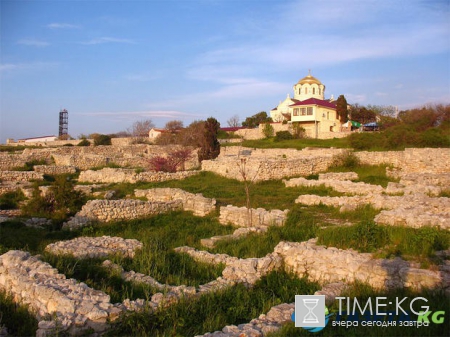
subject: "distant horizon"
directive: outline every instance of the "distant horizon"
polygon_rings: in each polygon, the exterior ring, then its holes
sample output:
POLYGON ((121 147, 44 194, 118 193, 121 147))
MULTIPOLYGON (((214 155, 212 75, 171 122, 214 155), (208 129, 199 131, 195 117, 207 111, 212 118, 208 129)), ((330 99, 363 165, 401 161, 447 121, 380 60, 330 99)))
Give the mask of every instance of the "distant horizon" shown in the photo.
POLYGON ((325 98, 345 96, 349 104, 397 106, 400 111, 432 104, 450 104, 450 2, 446 0, 357 1, 352 0, 309 2, 302 0, 271 1, 181 0, 133 2, 125 1, 28 1, 0 0, 0 142, 58 134, 58 115, 61 108, 69 111, 69 133, 73 138, 92 133, 111 134, 127 130, 136 121, 150 119, 160 129, 170 120, 182 120, 186 127, 193 121, 214 117, 225 127, 232 116, 238 115, 241 121, 261 111, 269 112, 289 94, 293 96, 292 86, 308 74, 308 70, 325 85, 325 98))

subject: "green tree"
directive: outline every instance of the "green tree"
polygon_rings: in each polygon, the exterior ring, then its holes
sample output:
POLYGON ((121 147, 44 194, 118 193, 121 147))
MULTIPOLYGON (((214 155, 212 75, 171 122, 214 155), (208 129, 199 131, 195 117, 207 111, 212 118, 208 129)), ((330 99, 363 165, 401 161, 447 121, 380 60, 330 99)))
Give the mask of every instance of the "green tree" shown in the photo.
POLYGON ((337 100, 336 103, 336 112, 338 117, 341 122, 346 122, 348 118, 348 104, 344 95, 340 95, 337 100))
POLYGON ((376 120, 376 115, 374 111, 370 110, 363 106, 356 105, 351 107, 351 119, 352 121, 356 121, 362 124, 364 124, 377 121, 376 120))
POLYGON ((265 123, 262 131, 263 133, 266 138, 270 138, 274 136, 274 130, 273 126, 269 123, 265 123))
POLYGON ((220 144, 217 138, 218 133, 220 128, 220 124, 215 118, 211 117, 206 120, 204 124, 203 132, 201 140, 201 146, 198 152, 199 161, 207 160, 216 158, 220 153, 220 144))
POLYGON ((267 114, 264 110, 250 117, 247 117, 243 123, 242 121, 242 126, 244 127, 253 128, 257 127, 261 124, 264 123, 268 123, 272 122, 272 120, 267 114))

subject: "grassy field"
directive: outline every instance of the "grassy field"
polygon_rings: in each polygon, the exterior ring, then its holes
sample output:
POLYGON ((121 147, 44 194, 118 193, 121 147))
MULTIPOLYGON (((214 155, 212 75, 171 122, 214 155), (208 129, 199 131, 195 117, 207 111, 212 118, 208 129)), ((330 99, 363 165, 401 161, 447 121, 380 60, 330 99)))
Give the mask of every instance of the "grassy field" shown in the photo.
MULTIPOLYGON (((132 259, 115 256, 108 257, 126 269, 150 275, 160 282, 175 285, 185 284, 195 286, 206 283, 220 276, 224 266, 212 266, 196 262, 186 254, 174 253, 173 248, 186 245, 199 249, 204 249, 200 244, 200 239, 232 233, 234 228, 219 223, 217 212, 203 218, 197 217, 188 212, 174 212, 143 219, 104 224, 98 223, 74 232, 60 231, 58 227, 42 229, 30 228, 16 221, 0 222, 0 254, 12 249, 23 249, 35 254, 41 254, 44 259, 68 277, 74 278, 109 294, 112 302, 120 302, 126 299, 149 298, 157 291, 148 286, 123 281, 115 272, 106 269, 101 265, 104 259, 77 259, 67 256, 56 256, 43 252, 46 245, 55 241, 71 239, 80 236, 99 236, 106 235, 137 239, 143 242, 144 248, 132 259)), ((435 250, 450 248, 450 236, 448 232, 432 228, 416 229, 375 225, 372 220, 378 211, 369 206, 362 207, 350 212, 341 213, 338 209, 324 205, 306 206, 293 202, 300 194, 315 194, 323 196, 338 196, 343 194, 323 186, 286 188, 280 180, 251 184, 251 207, 262 207, 266 209, 289 209, 287 221, 284 227, 271 227, 264 235, 250 235, 239 240, 219 242, 215 248, 209 251, 245 258, 266 256, 281 241, 302 241, 317 237, 320 244, 346 249, 352 248, 362 252, 373 252, 375 256, 388 258, 397 256, 419 262, 426 267, 441 261, 434 254, 435 250)), ((294 302, 294 294, 311 294, 320 288, 318 284, 297 277, 288 273, 279 271, 270 273, 251 288, 238 285, 222 291, 196 298, 187 298, 167 308, 155 312, 129 313, 114 325, 109 335, 158 336, 190 336, 220 329, 227 325, 244 323, 268 311, 271 306, 286 302, 294 302)), ((246 198, 243 183, 207 172, 201 173, 183 180, 159 183, 115 184, 107 186, 102 190, 116 190, 116 198, 123 198, 134 193, 134 189, 161 187, 175 187, 216 199, 218 206, 228 205, 245 206, 246 198)), ((36 322, 33 317, 24 316, 27 310, 13 304, 11 299, 0 292, 0 323, 12 327, 11 334, 26 335, 35 328, 36 322), (16 330, 23 320, 23 330, 16 330)), ((403 290, 396 292, 378 292, 365 285, 355 284, 348 291, 349 296, 365 298, 372 296, 427 296, 434 307, 450 312, 449 298, 438 294, 423 292, 417 294, 403 290)), ((334 172, 354 171, 359 174, 359 181, 386 186, 389 181, 395 181, 385 175, 386 166, 355 166, 337 165, 330 170, 334 172)), ((384 335, 381 329, 366 329, 348 330, 328 327, 317 336, 358 336, 362 335, 375 336, 384 335)), ((391 329, 389 334, 399 336, 435 336, 445 335, 441 328, 449 329, 447 320, 444 324, 425 331, 418 329, 391 329)), ((281 331, 273 336, 303 336, 311 334, 288 323, 281 331)), ((21 201, 21 195, 0 196, 0 204, 15 208, 21 201)), ((337 311, 333 305, 330 310, 337 311)))
MULTIPOLYGON (((301 150, 307 147, 322 148, 350 148, 347 138, 320 139, 305 138, 299 139, 295 139, 275 141, 275 138, 267 138, 269 139, 251 140, 243 140, 242 146, 246 147, 255 148, 288 148, 301 150)), ((227 146, 232 146, 231 144, 227 146)))

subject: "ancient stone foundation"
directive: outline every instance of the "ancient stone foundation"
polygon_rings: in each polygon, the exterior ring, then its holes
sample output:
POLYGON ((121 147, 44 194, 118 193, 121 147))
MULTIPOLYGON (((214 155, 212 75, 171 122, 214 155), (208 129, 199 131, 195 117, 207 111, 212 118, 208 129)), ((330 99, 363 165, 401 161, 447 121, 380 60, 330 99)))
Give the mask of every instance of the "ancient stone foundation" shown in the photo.
POLYGON ((143 172, 139 172, 133 169, 104 168, 100 170, 88 170, 80 172, 79 182, 90 183, 121 183, 126 182, 130 183, 145 182, 160 182, 170 180, 181 180, 199 173, 199 171, 183 171, 172 173, 147 171, 143 172))
POLYGON ((252 209, 254 208, 248 209, 245 207, 236 207, 238 206, 227 205, 226 207, 222 206, 220 208, 220 213, 219 222, 223 224, 231 224, 242 227, 250 227, 273 226, 271 225, 279 226, 283 226, 286 220, 288 210, 280 211, 282 210, 271 210, 269 211, 262 208, 252 209))
POLYGON ((291 242, 280 242, 275 248, 274 253, 279 255, 283 259, 285 267, 301 277, 307 275, 310 280, 318 281, 323 284, 342 281, 349 283, 356 281, 366 282, 373 287, 379 289, 408 288, 419 290, 424 288, 443 289, 450 292, 450 265, 441 265, 439 271, 420 269, 417 264, 405 261, 399 258, 391 259, 373 259, 372 254, 366 253, 361 253, 351 250, 344 250, 332 247, 316 246, 316 239, 312 239, 306 242, 297 243, 291 242))
POLYGON ((108 322, 116 320, 122 311, 119 304, 115 305, 111 304, 109 295, 89 287, 85 284, 72 279, 66 279, 65 275, 59 274, 56 269, 25 252, 12 250, 0 256, 0 288, 13 295, 16 302, 29 305, 31 310, 36 313, 39 323, 39 329, 35 335, 40 336, 45 336, 57 333, 57 329, 72 335, 79 333, 84 330, 92 329, 96 332, 102 332, 108 329, 108 322))
POLYGON ((139 200, 130 199, 112 200, 105 200, 89 200, 76 215, 63 225, 63 229, 75 229, 84 226, 93 221, 105 222, 109 222, 121 220, 129 220, 139 218, 143 218, 172 211, 182 210, 182 203, 178 200, 167 202, 147 202, 139 200))
POLYGON ((204 216, 210 213, 215 210, 216 200, 211 198, 206 198, 199 194, 193 194, 177 188, 153 188, 155 189, 141 190, 135 190, 135 197, 145 197, 148 201, 155 202, 169 202, 178 200, 181 201, 183 209, 186 211, 192 211, 194 215, 199 216, 204 216))
POLYGON ((142 248, 142 243, 135 239, 125 239, 118 237, 103 236, 101 237, 81 237, 66 241, 61 241, 47 245, 45 250, 56 255, 71 255, 77 258, 103 258, 113 254, 119 254, 128 257, 133 258, 137 250, 142 248))

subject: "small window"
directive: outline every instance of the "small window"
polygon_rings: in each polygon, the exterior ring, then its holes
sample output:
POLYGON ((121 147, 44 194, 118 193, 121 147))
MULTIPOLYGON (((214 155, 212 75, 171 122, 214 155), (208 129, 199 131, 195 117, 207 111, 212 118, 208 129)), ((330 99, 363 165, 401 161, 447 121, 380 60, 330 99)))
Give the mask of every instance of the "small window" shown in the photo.
POLYGON ((305 89, 305 94, 309 93, 308 92, 308 89, 306 87, 305 89))
POLYGON ((313 95, 315 95, 315 88, 313 88, 312 91, 313 95))
POLYGON ((313 107, 308 107, 307 110, 307 115, 313 115, 313 107))
POLYGON ((298 116, 299 114, 299 108, 294 108, 293 116, 294 114, 294 116, 298 116))
POLYGON ((330 117, 330 113, 331 112, 327 111, 327 118, 329 121, 330 117))

